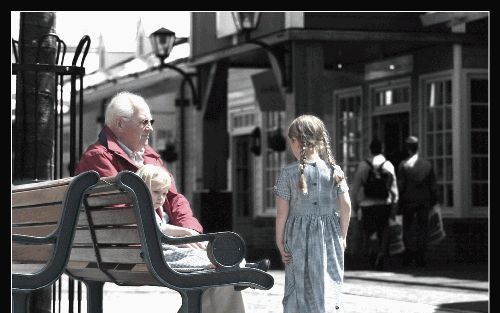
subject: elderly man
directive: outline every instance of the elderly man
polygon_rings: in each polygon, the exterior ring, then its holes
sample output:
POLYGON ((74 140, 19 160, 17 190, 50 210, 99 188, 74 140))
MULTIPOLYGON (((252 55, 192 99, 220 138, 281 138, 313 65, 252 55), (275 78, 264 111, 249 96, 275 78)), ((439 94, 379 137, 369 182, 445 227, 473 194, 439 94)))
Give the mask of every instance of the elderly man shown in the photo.
MULTIPOLYGON (((106 110, 105 117, 105 125, 98 137, 98 141, 89 146, 82 156, 76 170, 75 175, 88 170, 95 170, 103 177, 116 175, 120 171, 127 170, 135 172, 144 164, 153 164, 163 166, 163 162, 157 152, 148 145, 149 136, 153 131, 153 119, 148 105, 142 97, 128 92, 121 92, 112 98, 106 110)), ((188 201, 182 194, 178 193, 172 176, 172 183, 162 210, 168 214, 168 223, 186 228, 193 234, 202 233, 203 229, 200 223, 193 215, 188 201)), ((203 312, 229 312, 234 313, 245 312, 241 291, 235 291, 232 286, 209 288, 203 295, 202 302, 203 312)), ((260 268, 264 265, 268 267, 268 261, 266 262, 252 263, 252 265, 260 268)), ((200 243, 200 248, 205 248, 200 243)))

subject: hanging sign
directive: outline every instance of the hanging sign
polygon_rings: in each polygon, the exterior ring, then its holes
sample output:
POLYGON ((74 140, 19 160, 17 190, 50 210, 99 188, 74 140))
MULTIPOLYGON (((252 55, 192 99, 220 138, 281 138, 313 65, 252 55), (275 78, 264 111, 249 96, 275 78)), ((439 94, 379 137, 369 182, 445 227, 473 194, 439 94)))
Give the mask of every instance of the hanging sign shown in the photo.
POLYGON ((251 77, 255 92, 255 96, 262 112, 269 111, 281 111, 285 110, 285 103, 281 89, 275 77, 273 72, 270 70, 268 70, 251 76, 251 77))

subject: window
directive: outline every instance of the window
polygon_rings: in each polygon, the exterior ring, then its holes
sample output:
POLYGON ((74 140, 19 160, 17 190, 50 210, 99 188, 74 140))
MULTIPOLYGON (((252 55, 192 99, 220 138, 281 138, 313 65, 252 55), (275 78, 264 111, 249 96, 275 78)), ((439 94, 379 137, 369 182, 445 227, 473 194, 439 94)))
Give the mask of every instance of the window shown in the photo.
POLYGON ((440 78, 442 79, 428 80, 423 83, 424 93, 424 114, 425 124, 424 128, 425 140, 425 150, 420 151, 432 162, 436 176, 438 188, 438 201, 444 206, 450 207, 453 206, 453 184, 452 149, 452 85, 451 78, 440 78))
POLYGON ((468 99, 469 105, 470 127, 471 174, 472 194, 471 193, 472 207, 485 207, 489 205, 488 185, 489 165, 488 167, 489 155, 489 99, 488 80, 484 78, 473 78, 468 80, 469 95, 468 99))
POLYGON ((361 147, 361 89, 355 89, 355 90, 337 93, 336 98, 337 134, 338 149, 336 159, 337 157, 337 163, 341 165, 348 179, 353 178, 362 154, 361 147))
MULTIPOLYGON (((282 152, 277 152, 267 147, 267 144, 263 152, 264 162, 264 182, 263 191, 264 195, 263 200, 263 214, 265 215, 270 214, 275 212, 275 196, 273 192, 273 188, 280 170, 285 162, 286 151, 282 152)), ((284 118, 284 112, 278 111, 271 111, 267 112, 263 112, 263 136, 267 136, 268 132, 275 130, 279 127, 281 128, 281 122, 284 118)))

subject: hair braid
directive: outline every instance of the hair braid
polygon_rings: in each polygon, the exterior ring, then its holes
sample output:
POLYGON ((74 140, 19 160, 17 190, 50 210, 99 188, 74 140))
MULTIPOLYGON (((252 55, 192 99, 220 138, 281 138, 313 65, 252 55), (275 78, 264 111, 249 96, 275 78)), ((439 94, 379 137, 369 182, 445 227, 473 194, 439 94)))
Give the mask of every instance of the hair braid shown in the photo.
POLYGON ((301 150, 300 151, 300 156, 299 169, 300 173, 299 184, 299 188, 305 196, 308 192, 308 188, 304 172, 306 163, 305 161, 306 159, 306 139, 304 134, 302 132, 301 136, 300 145, 301 150))
POLYGON ((326 153, 326 160, 330 167, 332 171, 332 175, 333 181, 337 184, 342 181, 345 177, 342 173, 337 173, 335 170, 335 164, 336 166, 335 160, 332 153, 330 143, 330 138, 328 132, 324 128, 323 133, 324 150, 326 153))

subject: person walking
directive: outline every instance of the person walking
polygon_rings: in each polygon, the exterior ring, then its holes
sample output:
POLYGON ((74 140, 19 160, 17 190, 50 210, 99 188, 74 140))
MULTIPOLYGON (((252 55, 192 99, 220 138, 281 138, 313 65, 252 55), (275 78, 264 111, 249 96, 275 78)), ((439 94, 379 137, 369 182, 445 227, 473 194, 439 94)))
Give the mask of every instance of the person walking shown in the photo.
POLYGON ((405 246, 405 251, 403 255, 403 264, 407 265, 413 261, 420 267, 425 266, 425 254, 427 246, 428 220, 429 213, 433 206, 437 204, 437 187, 435 174, 431 163, 427 160, 419 156, 418 149, 418 138, 414 136, 409 136, 405 142, 409 157, 400 163, 398 170, 398 184, 400 192, 400 200, 399 207, 403 217, 403 239, 405 246))
POLYGON ((388 232, 389 218, 394 218, 397 210, 398 196, 397 180, 394 166, 382 153, 382 143, 376 137, 369 144, 370 156, 359 163, 353 181, 352 186, 353 206, 361 223, 364 239, 364 243, 367 250, 370 265, 377 270, 383 270, 385 257, 388 253, 389 236, 388 232), (371 244, 374 240, 376 244, 371 244), (374 239, 376 235, 376 242, 374 239))
POLYGON ((274 186, 273 191, 276 196, 277 213, 276 220, 276 241, 282 260, 285 265, 285 284, 283 302, 284 313, 307 312, 323 313, 328 312, 340 312, 341 304, 341 289, 344 273, 344 253, 346 246, 351 207, 346 179, 342 170, 335 162, 330 145, 330 138, 324 124, 318 117, 311 115, 301 115, 292 121, 288 129, 288 136, 292 152, 297 161, 282 168, 274 186))

